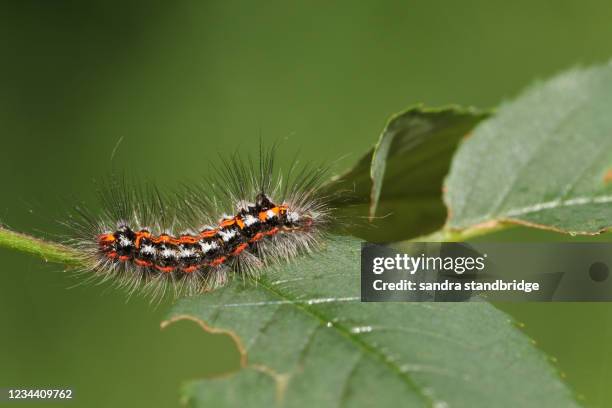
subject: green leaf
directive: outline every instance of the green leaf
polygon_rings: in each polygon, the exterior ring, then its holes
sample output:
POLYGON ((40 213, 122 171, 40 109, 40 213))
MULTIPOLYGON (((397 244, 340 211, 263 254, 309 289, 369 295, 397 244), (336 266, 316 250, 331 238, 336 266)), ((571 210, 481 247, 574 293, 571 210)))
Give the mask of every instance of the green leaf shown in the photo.
POLYGON ((359 268, 360 242, 352 238, 332 238, 324 251, 279 269, 267 270, 257 283, 236 280, 225 288, 200 296, 181 300, 173 309, 169 322, 187 318, 197 321, 207 330, 226 333, 232 336, 243 356, 243 368, 237 372, 220 378, 196 380, 183 387, 183 398, 190 406, 309 407, 349 406, 380 407, 414 406, 443 407, 576 407, 572 393, 568 390, 546 358, 510 320, 505 314, 486 303, 449 304, 435 303, 360 303, 359 268))
POLYGON ((462 144, 453 161, 447 184, 447 201, 450 213, 449 228, 458 229, 493 225, 497 222, 511 222, 576 234, 592 234, 604 231, 612 226, 612 93, 612 66, 608 64, 587 69, 576 69, 562 74, 546 82, 531 87, 513 102, 502 107, 496 116, 480 125, 466 142, 462 144))
POLYGON ((371 241, 396 241, 428 233, 442 227, 446 218, 446 209, 442 200, 442 182, 449 169, 451 158, 459 142, 478 122, 487 117, 488 113, 473 108, 454 106, 435 109, 416 106, 391 117, 373 149, 362 157, 354 167, 338 179, 339 187, 352 191, 348 199, 332 204, 344 208, 344 215, 353 220, 358 216, 371 219, 376 216, 372 225, 356 224, 352 232, 371 241))

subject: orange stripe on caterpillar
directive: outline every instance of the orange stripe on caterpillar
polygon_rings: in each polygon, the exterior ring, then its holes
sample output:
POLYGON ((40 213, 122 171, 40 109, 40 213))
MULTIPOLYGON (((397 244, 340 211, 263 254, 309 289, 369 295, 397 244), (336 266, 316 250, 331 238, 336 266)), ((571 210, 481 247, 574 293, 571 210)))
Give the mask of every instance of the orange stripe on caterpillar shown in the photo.
POLYGON ((222 264, 223 263, 227 260, 227 258, 226 256, 222 256, 220 257, 215 259, 208 265, 213 266, 217 266, 222 264))
POLYGON ((184 235, 178 238, 178 244, 196 244, 199 240, 199 238, 187 235, 184 235))
POLYGON ((233 250, 231 254, 232 256, 236 256, 238 255, 248 247, 248 243, 244 243, 242 244, 241 244, 233 250))
POLYGON ((248 241, 251 243, 253 243, 260 240, 264 237, 264 234, 260 232, 258 233, 257 233, 248 241))
MULTIPOLYGON (((163 234, 158 237, 151 236, 150 232, 148 234, 139 236, 137 232, 136 244, 135 242, 136 248, 139 248, 140 244, 140 240, 143 238, 149 238, 155 244, 160 244, 160 243, 176 245, 183 244, 196 244, 200 238, 196 236, 186 235, 182 235, 177 238, 175 238, 166 234, 163 234)), ((210 236, 216 235, 216 230, 215 233, 210 236)))
POLYGON ((208 238, 216 236, 216 235, 218 232, 217 228, 212 230, 207 230, 200 232, 199 236, 202 238, 208 238))
POLYGON ((274 235, 280 231, 281 230, 277 227, 275 227, 270 230, 263 233, 264 235, 269 236, 270 236, 274 235))
POLYGON ((155 265, 154 266, 155 268, 160 271, 165 273, 169 273, 173 272, 176 268, 176 267, 169 266, 163 267, 165 266, 155 265))
POLYGON ((153 263, 151 262, 139 259, 134 259, 134 261, 136 264, 136 265, 144 267, 149 267, 153 266, 153 263))
POLYGON ((102 244, 108 244, 112 243, 116 240, 113 233, 108 233, 106 234, 102 234, 98 236, 98 242, 102 244))
POLYGON ((236 217, 236 222, 240 229, 244 229, 245 225, 244 221, 243 221, 242 217, 236 217))
POLYGON ((151 238, 152 242, 156 244, 163 243, 172 243, 171 241, 175 240, 167 234, 163 234, 157 237, 153 237, 151 238))
POLYGON ((138 250, 140 247, 140 241, 144 238, 149 238, 151 237, 151 233, 150 232, 145 230, 142 230, 136 233, 135 246, 138 250))
POLYGON ((223 228, 231 226, 235 224, 236 223, 236 219, 234 218, 230 219, 224 220, 219 224, 221 228, 223 228))

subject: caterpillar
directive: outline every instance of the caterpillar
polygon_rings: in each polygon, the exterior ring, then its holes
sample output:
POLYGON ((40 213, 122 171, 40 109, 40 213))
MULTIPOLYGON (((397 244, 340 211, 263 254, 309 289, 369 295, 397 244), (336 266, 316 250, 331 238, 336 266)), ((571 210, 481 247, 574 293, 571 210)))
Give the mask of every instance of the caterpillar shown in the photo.
POLYGON ((299 165, 296 159, 285 173, 275 171, 275 147, 266 150, 260 147, 259 161, 234 155, 215 168, 204 182, 194 186, 186 185, 172 193, 162 193, 151 185, 140 186, 127 182, 125 177, 113 176, 98 189, 103 211, 98 215, 79 205, 67 223, 73 232, 68 244, 75 248, 88 268, 82 271, 92 279, 110 281, 132 293, 139 291, 161 298, 170 291, 176 297, 201 293, 222 286, 233 276, 256 277, 263 267, 290 261, 300 254, 312 252, 320 248, 331 219, 329 201, 320 191, 328 170, 326 166, 299 165))

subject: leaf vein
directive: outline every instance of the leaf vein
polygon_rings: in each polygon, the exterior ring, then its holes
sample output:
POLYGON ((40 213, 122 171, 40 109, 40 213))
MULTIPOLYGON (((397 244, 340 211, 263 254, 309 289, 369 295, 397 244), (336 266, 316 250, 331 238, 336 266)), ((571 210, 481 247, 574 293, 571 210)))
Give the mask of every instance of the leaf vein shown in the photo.
MULTIPOLYGON (((402 371, 401 367, 396 364, 387 354, 377 349, 366 341, 354 335, 346 328, 339 324, 335 324, 331 327, 336 330, 340 335, 357 345, 362 351, 370 354, 376 358, 389 368, 429 406, 434 407, 434 402, 430 396, 424 393, 422 389, 417 384, 409 374, 402 371)), ((259 285, 274 295, 288 301, 296 307, 301 309, 308 314, 317 319, 323 324, 325 324, 332 319, 317 311, 312 308, 312 303, 296 302, 292 301, 288 294, 279 291, 272 285, 267 282, 265 278, 260 278, 259 285)))

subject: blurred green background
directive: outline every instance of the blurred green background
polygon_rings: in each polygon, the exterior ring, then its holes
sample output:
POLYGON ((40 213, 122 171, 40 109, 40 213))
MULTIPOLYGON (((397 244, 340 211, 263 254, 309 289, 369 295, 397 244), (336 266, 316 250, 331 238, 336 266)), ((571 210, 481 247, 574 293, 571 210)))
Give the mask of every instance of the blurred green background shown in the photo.
MULTIPOLYGON (((252 149, 260 136, 269 141, 284 139, 291 148, 301 148, 304 159, 338 160, 337 169, 349 167, 376 139, 389 115, 419 101, 433 106, 454 103, 492 108, 530 83, 575 65, 606 61, 612 54, 612 2, 601 0, 463 1, 215 2, 90 2, 42 1, 1 2, 0 9, 0 170, 2 177, 0 219, 12 228, 53 237, 69 204, 94 197, 93 180, 108 174, 111 166, 167 186, 201 176, 221 152, 252 149), (111 152, 121 138, 120 144, 111 163, 111 152)), ((0 387, 70 386, 75 389, 74 407, 178 407, 180 382, 238 368, 238 355, 227 337, 208 335, 185 321, 160 332, 159 325, 170 304, 151 307, 146 299, 130 298, 104 285, 67 288, 79 282, 55 265, 43 265, 39 260, 0 249, 2 281, 0 288, 0 387)), ((532 304, 500 306, 527 324, 525 329, 549 355, 555 356, 569 383, 594 407, 612 406, 611 342, 612 304, 532 304)), ((507 239, 556 239, 552 234, 514 230, 507 239)))

